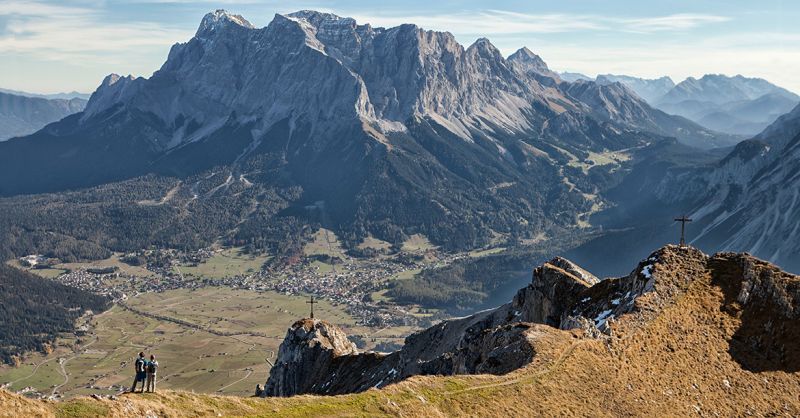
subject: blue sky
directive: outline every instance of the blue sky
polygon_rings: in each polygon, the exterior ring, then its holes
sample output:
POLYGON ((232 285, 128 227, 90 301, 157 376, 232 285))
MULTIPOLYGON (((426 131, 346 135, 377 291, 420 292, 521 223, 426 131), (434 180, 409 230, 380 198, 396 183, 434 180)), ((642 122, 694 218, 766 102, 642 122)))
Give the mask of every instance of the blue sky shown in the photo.
POLYGON ((482 1, 416 0, 390 1, 360 0, 274 1, 256 0, 234 1, 151 0, 129 1, 107 0, 0 0, 0 87, 42 93, 77 90, 90 93, 109 72, 147 76, 161 66, 172 44, 190 39, 204 14, 220 7, 242 15, 258 27, 267 25, 276 13, 286 13, 301 9, 324 10, 380 26, 393 26, 402 23, 416 23, 427 29, 451 31, 465 46, 485 36, 507 55, 523 45, 540 54, 554 70, 582 72, 591 75, 610 73, 650 77, 669 75, 677 82, 688 76, 716 73, 762 77, 800 93, 800 2, 787 0, 731 1, 706 0, 653 1, 637 0, 482 1))

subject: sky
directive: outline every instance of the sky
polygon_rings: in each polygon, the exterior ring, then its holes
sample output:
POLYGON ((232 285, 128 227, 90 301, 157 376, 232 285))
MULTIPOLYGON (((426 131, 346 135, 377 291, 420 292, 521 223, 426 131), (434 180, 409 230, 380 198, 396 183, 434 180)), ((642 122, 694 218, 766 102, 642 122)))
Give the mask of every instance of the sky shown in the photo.
POLYGON ((204 14, 219 8, 242 15, 257 27, 267 26, 275 14, 310 8, 355 18, 358 22, 387 27, 413 22, 426 29, 452 32, 465 47, 485 36, 507 56, 524 45, 541 56, 556 71, 580 72, 591 76, 608 73, 654 78, 668 74, 676 83, 690 76, 698 77, 708 73, 761 77, 800 94, 800 2, 793 0, 726 1, 704 0, 651 1, 647 0, 522 0, 518 1, 384 0, 279 1, 263 0, 134 0, 0 0, 0 87, 36 93, 91 92, 108 73, 149 77, 165 60, 171 45, 191 39, 204 14))

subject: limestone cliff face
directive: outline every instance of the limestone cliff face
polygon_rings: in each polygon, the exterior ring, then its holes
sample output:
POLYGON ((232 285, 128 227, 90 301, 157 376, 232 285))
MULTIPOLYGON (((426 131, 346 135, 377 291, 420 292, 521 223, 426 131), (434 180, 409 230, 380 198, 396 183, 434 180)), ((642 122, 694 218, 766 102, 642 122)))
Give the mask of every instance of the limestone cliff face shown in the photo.
POLYGON ((618 332, 629 334, 641 332, 663 312, 681 300, 695 280, 711 278, 726 294, 725 310, 741 319, 743 324, 732 341, 730 352, 734 359, 750 370, 800 370, 800 350, 795 342, 800 338, 800 278, 784 272, 772 265, 745 254, 722 253, 710 257, 691 247, 668 246, 658 250, 637 265, 628 276, 601 281, 565 258, 556 258, 534 269, 532 283, 517 293, 511 303, 467 317, 445 321, 407 337, 403 349, 390 354, 358 353, 341 330, 323 321, 305 320, 293 324, 281 346, 277 362, 267 382, 267 396, 289 396, 302 393, 337 394, 362 391, 374 387, 379 388, 415 375, 446 375, 479 373, 504 374, 525 366, 537 358, 537 354, 554 339, 569 340, 573 337, 589 339, 613 337, 618 332))
POLYGON ((568 260, 558 257, 534 269, 532 284, 518 292, 512 303, 512 308, 519 313, 518 317, 520 321, 539 323, 559 327, 561 323, 561 317, 565 310, 576 302, 575 298, 583 291, 600 281, 597 278, 568 260))
POLYGON ((110 75, 92 96, 80 121, 83 125, 98 123, 119 112, 146 117, 153 130, 148 136, 150 146, 162 153, 205 139, 226 125, 251 125, 253 140, 258 142, 275 125, 288 120, 291 126, 303 126, 327 140, 362 126, 373 139, 385 144, 394 133, 413 131, 416 121, 427 119, 470 143, 485 137, 500 143, 504 134, 551 136, 545 121, 568 110, 615 125, 589 133, 596 140, 619 135, 619 130, 640 129, 658 135, 668 131, 679 138, 703 143, 714 134, 654 109, 621 85, 601 86, 591 81, 573 85, 561 81, 538 55, 524 48, 506 59, 485 37, 464 48, 449 32, 428 31, 412 23, 386 29, 357 23, 354 19, 308 10, 276 15, 267 26, 259 29, 240 16, 221 10, 206 14, 192 39, 173 45, 163 66, 148 79, 110 75))
POLYGON ((273 368, 265 390, 269 396, 284 396, 311 391, 314 382, 324 379, 337 359, 342 356, 358 354, 355 346, 339 328, 327 322, 311 319, 296 321, 289 330, 284 342, 280 347, 278 355, 278 360, 273 368))
POLYGON ((744 369, 756 372, 779 370, 790 372, 800 372, 800 288, 798 277, 782 271, 774 265, 745 254, 729 253, 720 253, 710 258, 709 265, 713 266, 712 281, 723 289, 725 296, 724 311, 740 320, 741 324, 731 340, 729 352, 734 359, 742 365, 744 369))

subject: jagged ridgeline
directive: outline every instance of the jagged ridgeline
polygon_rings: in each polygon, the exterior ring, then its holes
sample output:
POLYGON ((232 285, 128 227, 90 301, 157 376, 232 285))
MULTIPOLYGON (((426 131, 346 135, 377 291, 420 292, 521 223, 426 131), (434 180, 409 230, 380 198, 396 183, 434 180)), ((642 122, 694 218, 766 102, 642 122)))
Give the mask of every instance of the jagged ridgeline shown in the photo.
MULTIPOLYGON (((381 388, 419 375, 508 374, 507 379, 474 379, 475 389, 466 385, 446 393, 457 400, 461 391, 517 411, 540 411, 547 406, 581 415, 602 406, 612 415, 645 415, 649 412, 683 415, 692 411, 732 411, 744 408, 756 414, 771 411, 800 412, 796 394, 800 386, 800 290, 800 278, 746 254, 720 253, 710 256, 690 247, 667 246, 651 254, 624 277, 602 281, 566 259, 556 258, 534 269, 532 283, 519 291, 509 304, 464 318, 449 320, 409 336, 401 350, 391 353, 359 352, 340 328, 324 320, 302 319, 290 327, 265 387, 265 396, 289 396, 299 394, 333 395, 381 388)), ((420 396, 435 396, 424 388, 436 381, 416 378, 386 393, 396 394, 408 390, 420 396)), ((469 413, 458 400, 445 414, 469 413)))
MULTIPOLYGON (((199 246, 210 236, 266 246, 275 245, 276 236, 299 234, 296 229, 286 232, 274 218, 313 220, 335 229, 346 242, 357 242, 368 234, 397 244, 410 234, 420 233, 447 249, 475 248, 500 235, 515 241, 586 224, 589 216, 607 203, 602 193, 624 176, 639 150, 674 137, 684 143, 703 148, 728 144, 733 138, 707 130, 683 118, 670 116, 651 107, 621 83, 565 82, 549 69, 542 59, 524 48, 506 59, 486 38, 464 48, 450 33, 425 30, 413 24, 383 29, 329 14, 307 11, 277 16, 264 28, 255 28, 242 17, 218 11, 205 16, 193 39, 173 46, 164 65, 148 79, 108 75, 91 97, 84 111, 50 125, 33 135, 0 143, 0 195, 24 195, 86 188, 96 218, 72 232, 61 211, 41 209, 26 197, 5 201, 17 218, 8 222, 29 232, 43 229, 35 220, 47 216, 52 231, 108 248, 131 249, 148 241, 162 245, 199 246), (131 181, 141 188, 126 206, 97 209, 93 206, 123 199, 131 181), (152 220, 117 231, 132 218, 152 220), (19 207, 32 206, 34 215, 19 207)), ((47 195, 47 207, 62 207, 63 195, 47 195)))

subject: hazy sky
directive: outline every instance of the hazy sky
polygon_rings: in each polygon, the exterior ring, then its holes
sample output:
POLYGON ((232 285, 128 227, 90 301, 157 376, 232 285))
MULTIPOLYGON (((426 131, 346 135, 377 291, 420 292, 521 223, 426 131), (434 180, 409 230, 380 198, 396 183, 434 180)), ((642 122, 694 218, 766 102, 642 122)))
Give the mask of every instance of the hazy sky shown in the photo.
POLYGON ((90 93, 109 72, 147 76, 161 66, 172 44, 190 39, 204 14, 220 7, 242 15, 258 27, 267 25, 275 13, 286 13, 301 9, 324 10, 380 26, 393 26, 402 23, 416 23, 427 29, 451 31, 465 46, 485 36, 507 55, 525 45, 538 54, 556 71, 576 71, 591 75, 610 73, 650 77, 669 75, 677 82, 688 76, 716 73, 762 77, 800 93, 800 2, 788 0, 730 1, 705 0, 653 1, 637 0, 479 1, 417 0, 387 1, 383 0, 287 1, 246 0, 242 1, 142 0, 136 1, 100 0, 0 0, 0 87, 42 93, 76 90, 90 93))

